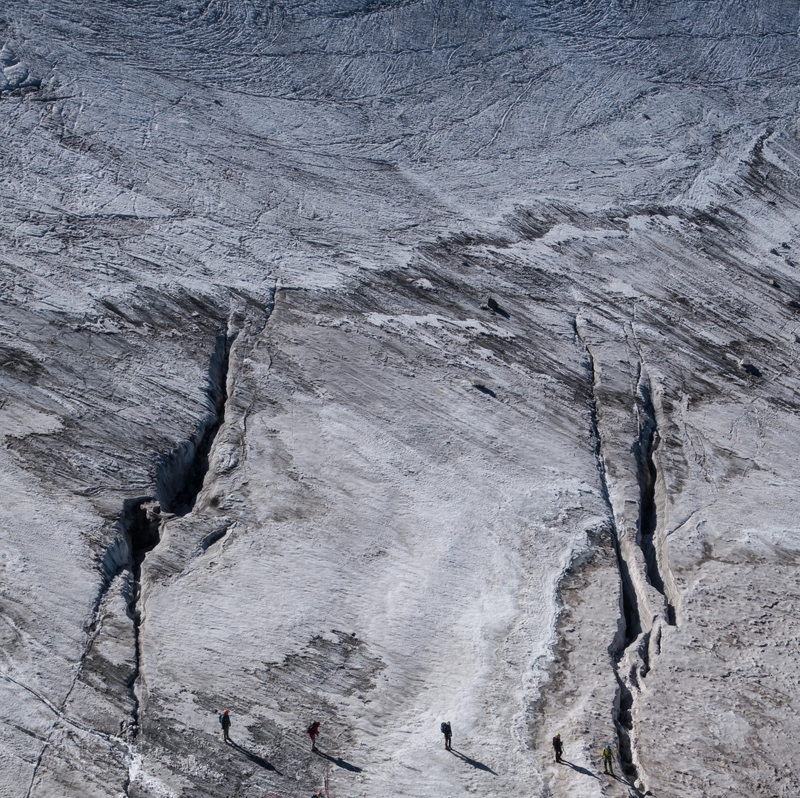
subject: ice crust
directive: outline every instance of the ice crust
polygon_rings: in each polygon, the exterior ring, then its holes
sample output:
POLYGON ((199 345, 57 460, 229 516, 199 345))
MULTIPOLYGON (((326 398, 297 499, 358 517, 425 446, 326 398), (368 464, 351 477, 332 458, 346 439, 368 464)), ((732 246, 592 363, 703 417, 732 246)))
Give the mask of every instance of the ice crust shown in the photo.
POLYGON ((330 783, 329 795, 628 796, 798 796, 800 756, 797 489, 800 218, 797 7, 795 3, 493 2, 146 0, 135 3, 22 0, 3 9, 0 25, 0 608, 0 797, 302 796, 330 783), (600 749, 614 746, 618 779, 602 775, 600 749), (216 714, 230 709, 233 745, 223 746, 216 714), (561 732, 568 764, 553 764, 550 739, 561 732), (444 719, 454 726, 453 754, 445 751, 438 728, 444 719), (312 754, 305 729, 321 720, 320 754, 312 754))

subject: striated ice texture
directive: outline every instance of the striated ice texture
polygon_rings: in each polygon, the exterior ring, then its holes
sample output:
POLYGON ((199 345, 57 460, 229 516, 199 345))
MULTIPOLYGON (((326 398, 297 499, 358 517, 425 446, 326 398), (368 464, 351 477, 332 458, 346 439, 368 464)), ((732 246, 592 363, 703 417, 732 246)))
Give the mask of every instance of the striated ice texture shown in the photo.
POLYGON ((709 798, 800 795, 800 603, 798 505, 800 302, 800 20, 796 3, 615 0, 276 0, 16 0, 0 9, 0 776, 0 798, 301 798, 324 787, 335 796, 504 796, 709 798), (610 743, 618 779, 603 775, 599 751, 610 743), (232 745, 224 746, 217 715, 230 710, 232 745), (561 732, 566 763, 554 764, 550 739, 561 732), (453 752, 444 751, 440 722, 453 724, 453 752), (305 731, 314 719, 322 724, 316 754, 305 731))

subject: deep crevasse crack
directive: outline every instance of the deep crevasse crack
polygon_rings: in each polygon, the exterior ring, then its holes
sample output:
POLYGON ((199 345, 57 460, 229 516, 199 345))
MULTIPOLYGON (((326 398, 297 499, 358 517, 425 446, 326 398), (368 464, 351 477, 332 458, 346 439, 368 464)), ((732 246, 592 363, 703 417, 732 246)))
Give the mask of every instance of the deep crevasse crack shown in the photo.
POLYGON ((633 401, 636 418, 635 437, 630 450, 634 456, 634 462, 625 467, 623 452, 618 453, 622 459, 614 474, 622 475, 620 484, 609 485, 602 427, 600 367, 583 329, 581 319, 575 317, 574 330, 586 353, 588 369, 590 423, 602 493, 608 509, 621 589, 621 616, 618 630, 611 647, 612 663, 618 687, 613 712, 623 770, 638 795, 646 794, 646 777, 636 745, 635 716, 638 696, 655 657, 662 653, 662 632, 665 625, 676 625, 677 588, 669 567, 665 536, 666 512, 666 485, 658 454, 663 441, 658 422, 660 414, 660 395, 654 388, 637 341, 638 361, 633 401), (630 518, 617 519, 614 504, 624 504, 613 491, 625 491, 625 473, 638 493, 638 509, 633 527, 630 518))
MULTIPOLYGON (((142 643, 145 615, 142 605, 142 570, 147 556, 161 541, 162 508, 172 515, 186 515, 192 511, 205 482, 216 437, 224 423, 231 390, 230 365, 232 348, 242 332, 249 332, 254 339, 264 330, 274 309, 275 297, 280 287, 276 282, 265 303, 243 296, 244 301, 231 315, 227 328, 218 334, 209 366, 206 389, 209 412, 192 437, 181 444, 161 460, 157 473, 155 494, 125 500, 119 518, 114 526, 115 534, 100 563, 101 582, 92 607, 90 620, 86 628, 86 640, 71 684, 59 706, 52 705, 39 695, 56 716, 34 765, 25 798, 34 794, 39 769, 59 721, 87 733, 99 735, 115 746, 123 745, 128 763, 128 771, 122 787, 126 796, 141 773, 141 758, 134 745, 139 732, 140 694, 142 671, 142 643), (131 704, 130 719, 121 723, 119 736, 108 735, 65 715, 68 702, 83 674, 98 637, 103 633, 103 623, 109 596, 119 590, 126 601, 128 615, 133 625, 133 652, 131 674, 127 682, 131 704)), ((226 534, 233 525, 225 525, 198 544, 201 551, 226 534)))
MULTIPOLYGON (((135 666, 130 686, 133 702, 133 728, 130 736, 133 741, 138 733, 142 668, 142 642, 145 614, 142 604, 142 569, 146 556, 160 543, 160 527, 166 520, 161 517, 162 507, 171 516, 185 516, 192 512, 205 485, 216 439, 225 422, 234 387, 231 371, 231 364, 234 342, 249 340, 248 329, 257 337, 265 328, 273 312, 279 285, 275 283, 266 304, 247 299, 241 309, 231 311, 227 328, 218 334, 209 365, 206 389, 209 413, 192 438, 182 443, 161 461, 156 481, 157 500, 140 501, 136 506, 132 526, 128 526, 126 537, 129 543, 132 584, 129 611, 134 624, 135 666), (261 323, 255 326, 251 317, 253 309, 261 323)), ((128 773, 123 792, 127 795, 133 782, 142 778, 142 756, 131 747, 128 773)), ((197 551, 204 551, 213 543, 224 537, 235 524, 224 525, 201 541, 197 551)), ((241 352, 234 358, 241 368, 241 352)))
POLYGON ((612 662, 618 686, 613 712, 614 722, 618 738, 618 749, 624 772, 633 782, 638 778, 638 771, 635 765, 630 732, 632 728, 631 715, 634 695, 620 672, 620 660, 626 649, 638 635, 641 628, 637 596, 629 574, 629 567, 621 551, 618 529, 610 494, 600 432, 596 390, 597 380, 597 367, 594 355, 580 329, 579 323, 576 317, 574 329, 586 352, 589 366, 589 403, 591 430, 601 489, 608 510, 612 541, 615 551, 621 584, 622 621, 623 631, 621 641, 619 630, 612 644, 613 655, 612 662))
POLYGON ((663 557, 659 550, 663 548, 663 522, 656 493, 660 475, 656 455, 662 441, 652 397, 652 385, 643 363, 640 362, 636 393, 639 436, 635 449, 639 469, 640 507, 638 542, 644 555, 648 582, 664 597, 667 625, 676 625, 676 612, 673 598, 668 590, 664 575, 665 566, 662 562, 663 557))

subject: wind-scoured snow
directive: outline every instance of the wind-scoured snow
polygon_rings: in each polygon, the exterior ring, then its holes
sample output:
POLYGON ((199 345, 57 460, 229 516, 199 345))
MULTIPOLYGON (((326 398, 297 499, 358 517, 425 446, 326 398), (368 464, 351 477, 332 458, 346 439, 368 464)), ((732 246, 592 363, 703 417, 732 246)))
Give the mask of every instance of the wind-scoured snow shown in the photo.
POLYGON ((798 723, 797 365, 800 336, 800 142, 797 129, 798 8, 789 2, 436 2, 321 0, 313 2, 21 0, 0 13, 0 483, 0 797, 303 796, 328 784, 329 795, 630 796, 796 796, 798 723), (614 747, 617 778, 602 774, 600 749, 614 747), (223 745, 217 714, 230 710, 232 745, 223 745), (561 732, 566 763, 554 764, 550 739, 561 732), (454 751, 445 751, 439 723, 452 722, 454 751), (305 731, 314 719, 322 724, 316 754, 305 731))

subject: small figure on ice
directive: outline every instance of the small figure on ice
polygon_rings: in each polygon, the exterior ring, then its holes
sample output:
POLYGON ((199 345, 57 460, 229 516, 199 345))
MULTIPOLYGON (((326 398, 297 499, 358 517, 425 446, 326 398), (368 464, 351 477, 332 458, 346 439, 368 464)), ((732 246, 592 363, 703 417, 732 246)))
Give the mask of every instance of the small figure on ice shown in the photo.
POLYGON ((307 728, 307 733, 311 739, 312 745, 312 751, 316 751, 316 739, 319 734, 320 726, 320 721, 315 721, 307 728))
POLYGON ((223 741, 227 743, 229 740, 229 731, 231 724, 230 715, 228 709, 224 709, 222 713, 219 714, 219 722, 222 728, 223 736, 223 741))
POLYGON ((447 750, 451 750, 452 730, 450 722, 442 722, 440 726, 440 730, 444 736, 445 748, 447 750))
POLYGON ((555 760, 557 763, 561 763, 561 759, 563 748, 561 737, 559 732, 554 737, 552 741, 553 748, 555 753, 555 760))
POLYGON ((613 752, 610 745, 608 744, 602 749, 602 757, 604 768, 604 773, 614 775, 613 766, 613 752))

